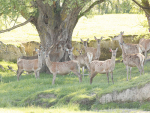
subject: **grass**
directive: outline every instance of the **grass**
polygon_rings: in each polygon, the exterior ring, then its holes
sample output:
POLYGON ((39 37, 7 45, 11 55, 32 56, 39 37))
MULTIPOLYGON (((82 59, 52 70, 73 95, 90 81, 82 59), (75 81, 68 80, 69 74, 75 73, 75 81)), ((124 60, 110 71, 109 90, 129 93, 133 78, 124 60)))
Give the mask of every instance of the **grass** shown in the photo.
MULTIPOLYGON (((0 70, 0 111, 3 112, 40 112, 54 112, 54 113, 58 112, 62 113, 73 112, 86 112, 93 113, 97 111, 102 112, 112 112, 116 113, 125 112, 131 112, 143 110, 150 110, 149 102, 145 101, 141 103, 141 102, 110 103, 102 105, 98 103, 98 99, 101 95, 115 91, 121 92, 125 89, 138 86, 141 87, 145 84, 150 82, 149 69, 150 64, 147 63, 144 68, 146 73, 140 77, 137 68, 132 68, 132 79, 127 82, 126 79, 126 72, 124 64, 120 63, 117 63, 114 72, 114 86, 112 83, 110 78, 110 84, 107 83, 107 78, 105 74, 99 74, 93 79, 93 83, 91 86, 87 75, 80 84, 78 79, 75 75, 57 76, 54 87, 52 84, 52 75, 47 74, 43 73, 40 74, 40 79, 35 79, 34 74, 28 74, 23 73, 18 83, 17 80, 16 73, 6 69, 8 65, 13 67, 13 69, 17 70, 17 66, 15 63, 0 61, 0 64, 4 65, 5 70, 0 70), (131 111, 130 109, 137 109, 131 111), (110 109, 108 110, 102 110, 104 109, 110 109)), ((112 14, 110 15, 102 15, 96 16, 89 18, 84 17, 80 19, 74 30, 73 35, 73 40, 78 41, 81 39, 79 38, 86 39, 88 38, 93 39, 94 34, 96 37, 104 36, 107 38, 107 36, 111 36, 118 35, 120 31, 125 31, 125 35, 144 34, 147 32, 146 23, 146 19, 144 15, 130 14, 126 14, 122 15, 118 14, 116 15, 112 14)), ((40 41, 37 33, 35 29, 31 24, 27 24, 27 25, 7 33, 0 34, 0 40, 5 43, 10 44, 18 45, 23 42, 32 41, 40 41)), ((24 21, 21 17, 19 21, 24 21)))
MULTIPOLYGON (((37 108, 49 112, 49 107, 53 112, 56 111, 70 111, 74 112, 77 111, 81 111, 84 113, 85 110, 93 110, 90 112, 94 112, 95 110, 112 109, 116 110, 117 109, 127 109, 150 110, 150 108, 148 102, 142 102, 144 103, 139 102, 123 103, 113 103, 105 104, 103 105, 99 104, 98 99, 101 95, 115 91, 121 92, 125 89, 138 86, 138 87, 142 87, 145 84, 150 82, 149 69, 150 64, 148 63, 147 62, 144 68, 145 70, 145 74, 141 76, 139 76, 139 72, 138 72, 137 68, 133 68, 132 71, 132 75, 131 80, 127 82, 126 79, 126 72, 125 67, 123 63, 117 63, 114 72, 114 85, 112 84, 111 79, 109 85, 107 82, 107 78, 105 74, 99 74, 93 79, 93 83, 91 86, 89 82, 89 77, 87 76, 83 79, 82 83, 79 83, 78 77, 74 75, 68 75, 64 76, 58 75, 55 82, 55 85, 51 85, 52 83, 52 75, 47 74, 43 73, 40 74, 40 79, 35 79, 35 78, 34 74, 25 75, 27 74, 23 73, 21 77, 19 82, 17 82, 17 78, 15 73, 10 71, 0 71, 0 76, 2 76, 2 80, 0 83, 0 108, 5 108, 6 112, 10 108, 14 109, 16 112, 16 109, 20 111, 24 111, 24 107, 30 110, 27 111, 29 111, 33 110, 37 108)), ((17 69, 16 64, 2 61, 1 60, 0 64, 4 65, 5 68, 8 64, 9 65, 13 66, 15 70, 17 69)))
MULTIPOLYGON (((119 31, 124 31, 125 33, 125 35, 132 35, 139 34, 137 35, 148 33, 147 22, 145 15, 133 14, 111 14, 107 15, 97 15, 93 16, 90 18, 82 17, 77 24, 74 30, 73 35, 73 41, 80 41, 80 38, 85 39, 90 38, 92 41, 94 36, 100 37, 103 36, 106 38, 108 38, 108 36, 112 36, 117 35, 121 32, 119 31)), ((26 24, 26 25, 13 30, 11 32, 7 32, 0 34, 0 40, 5 43, 10 44, 18 45, 21 43, 29 41, 35 41, 40 42, 40 40, 37 31, 30 23, 26 24)), ((19 22, 23 22, 26 21, 22 18, 19 18, 19 22)))

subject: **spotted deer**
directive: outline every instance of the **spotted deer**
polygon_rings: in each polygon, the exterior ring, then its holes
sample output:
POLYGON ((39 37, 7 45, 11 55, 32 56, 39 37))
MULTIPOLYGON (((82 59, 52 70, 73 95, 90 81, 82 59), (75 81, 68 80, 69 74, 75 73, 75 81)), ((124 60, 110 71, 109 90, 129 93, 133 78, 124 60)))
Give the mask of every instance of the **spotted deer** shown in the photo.
POLYGON ((90 70, 91 74, 90 79, 90 84, 92 84, 93 78, 99 73, 103 74, 106 73, 108 82, 109 84, 109 73, 111 73, 112 81, 114 85, 113 78, 113 71, 115 67, 115 63, 116 55, 118 48, 115 49, 117 50, 114 50, 110 49, 110 52, 112 52, 112 56, 111 59, 109 59, 104 61, 94 60, 90 63, 90 70))
MULTIPOLYGON (((84 73, 84 68, 86 65, 89 71, 90 71, 90 69, 89 65, 92 59, 93 55, 94 54, 87 52, 89 53, 82 54, 82 49, 78 50, 79 49, 76 49, 79 53, 81 55, 77 56, 73 55, 73 48, 74 50, 73 46, 71 49, 66 49, 66 50, 68 53, 69 57, 71 60, 75 60, 78 61, 79 64, 82 69, 83 78, 85 74, 84 73)), ((79 71, 80 73, 80 68, 79 71)))
POLYGON ((89 52, 93 54, 93 56, 92 60, 99 60, 101 54, 100 47, 100 43, 103 37, 102 37, 99 39, 97 39, 94 35, 94 37, 97 42, 97 48, 92 47, 88 47, 87 44, 89 40, 88 38, 87 41, 83 41, 81 38, 81 41, 83 44, 86 52, 89 52))
POLYGON ((33 58, 23 56, 23 57, 18 58, 17 63, 18 68, 17 73, 17 78, 19 82, 19 78, 23 72, 24 71, 30 72, 34 71, 36 79, 37 78, 39 77, 39 72, 42 67, 43 52, 43 50, 40 50, 35 48, 36 53, 37 51, 38 57, 38 58, 31 57, 33 58))
POLYGON ((122 51, 123 63, 125 64, 127 71, 127 82, 128 80, 128 71, 130 68, 130 80, 131 78, 131 71, 132 67, 137 67, 140 73, 140 77, 141 75, 142 71, 144 75, 144 64, 145 56, 140 53, 131 54, 127 54, 125 51, 124 46, 125 46, 124 42, 122 43, 119 44, 122 46, 122 51))
POLYGON ((145 60, 147 57, 147 51, 149 51, 150 49, 150 39, 146 39, 142 38, 141 40, 140 38, 139 44, 143 46, 145 50, 145 60))
MULTIPOLYGON (((124 43, 124 50, 126 54, 130 54, 141 53, 145 51, 144 47, 142 45, 138 44, 136 44, 124 43)), ((121 31, 119 35, 113 38, 112 40, 118 40, 119 44, 122 50, 121 42, 122 44, 123 42, 123 37, 124 31, 121 31)))
POLYGON ((73 60, 62 62, 55 62, 51 61, 50 56, 49 58, 49 54, 50 54, 53 47, 55 47, 55 45, 54 45, 49 48, 51 49, 47 49, 46 47, 45 54, 45 58, 46 64, 50 71, 53 75, 53 77, 52 86, 55 82, 56 76, 58 74, 63 75, 70 74, 68 73, 72 72, 76 75, 78 76, 79 80, 79 82, 82 82, 82 77, 80 73, 78 71, 80 68, 78 61, 73 60))

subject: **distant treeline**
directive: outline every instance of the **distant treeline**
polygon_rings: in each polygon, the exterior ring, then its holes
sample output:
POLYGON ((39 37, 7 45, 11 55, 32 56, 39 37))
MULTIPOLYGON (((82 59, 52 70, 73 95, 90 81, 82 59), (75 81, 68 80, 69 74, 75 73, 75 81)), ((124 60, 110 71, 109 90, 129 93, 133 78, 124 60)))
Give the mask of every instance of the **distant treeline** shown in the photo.
POLYGON ((141 8, 140 8, 131 0, 106 0, 108 1, 103 2, 105 3, 99 4, 96 6, 95 7, 90 13, 95 14, 110 14, 125 13, 132 13, 130 14, 139 13, 144 13, 141 8))

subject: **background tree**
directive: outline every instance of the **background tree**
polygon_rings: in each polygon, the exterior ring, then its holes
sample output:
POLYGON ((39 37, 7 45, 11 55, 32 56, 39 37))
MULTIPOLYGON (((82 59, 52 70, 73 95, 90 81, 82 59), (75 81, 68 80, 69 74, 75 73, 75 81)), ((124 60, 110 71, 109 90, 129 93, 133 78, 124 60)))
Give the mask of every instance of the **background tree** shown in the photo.
POLYGON ((149 0, 137 0, 139 1, 135 0, 131 0, 136 4, 141 8, 142 8, 145 13, 145 15, 146 15, 149 27, 149 33, 150 31, 150 7, 149 0))
POLYGON ((2 33, 8 31, 26 24, 26 23, 31 22, 35 27, 38 32, 42 46, 45 46, 46 44, 51 45, 59 41, 60 40, 66 41, 68 47, 70 47, 71 46, 72 34, 75 27, 79 19, 86 14, 96 5, 101 3, 105 1, 105 0, 56 0, 0 0, 0 13, 1 15, 4 19, 14 23, 13 27, 5 30, 0 31, 0 33, 2 33), (27 20, 23 23, 18 25, 15 24, 17 20, 20 15, 24 17, 27 20))

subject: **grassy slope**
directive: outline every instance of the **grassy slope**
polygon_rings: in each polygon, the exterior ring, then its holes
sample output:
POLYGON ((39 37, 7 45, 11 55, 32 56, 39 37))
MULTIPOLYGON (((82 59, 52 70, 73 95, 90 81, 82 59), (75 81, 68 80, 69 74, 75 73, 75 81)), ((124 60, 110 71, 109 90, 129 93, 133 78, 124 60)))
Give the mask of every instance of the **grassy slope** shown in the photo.
MULTIPOLYGON (((99 74, 94 78, 93 83, 91 86, 89 83, 89 77, 87 76, 84 78, 82 83, 78 83, 78 79, 75 75, 57 76, 56 81, 54 86, 51 85, 52 79, 52 75, 44 74, 40 74, 40 79, 35 79, 34 74, 27 75, 23 74, 21 77, 19 82, 17 82, 17 78, 14 72, 6 71, 7 72, 0 71, 0 75, 2 76, 2 80, 0 86, 0 107, 19 107, 30 106, 50 107, 53 109, 67 109, 72 111, 85 110, 90 110, 112 108, 135 108, 147 110, 150 110, 149 104, 145 103, 139 105, 139 103, 118 104, 112 103, 104 105, 99 105, 98 101, 96 101, 100 95, 114 91, 121 91, 128 88, 138 86, 140 87, 145 84, 149 82, 150 82, 149 69, 150 64, 148 63, 144 66, 145 71, 145 75, 139 76, 139 72, 138 72, 137 68, 133 68, 132 71, 132 78, 128 83, 126 80, 126 72, 125 67, 122 63, 118 63, 115 68, 114 75, 114 80, 115 84, 113 85, 110 78, 110 84, 107 83, 107 78, 105 74, 99 74)), ((15 69, 16 69, 16 64, 11 64, 15 69)), ((6 62, 5 65, 7 65, 6 62)))
MULTIPOLYGON (((145 25, 144 21, 146 21, 146 19, 145 15, 131 14, 111 14, 107 15, 97 15, 90 18, 82 17, 77 24, 74 30, 73 35, 73 40, 79 41, 81 39, 79 38, 86 39, 88 38, 93 39, 93 35, 98 37, 105 36, 103 37, 118 35, 120 31, 125 31, 125 35, 131 34, 144 34, 149 31, 148 30, 148 29, 143 27, 143 22, 145 25)), ((8 32, 0 34, 0 40, 4 42, 4 43, 8 43, 17 45, 23 42, 31 41, 40 41, 36 30, 35 29, 29 22, 27 25, 23 26, 13 30, 10 32, 8 32)), ((20 23, 21 22, 26 21, 22 18, 19 18, 20 23)), ((147 22, 146 23, 147 25, 147 22)))
MULTIPOLYGON (((39 79, 35 80, 34 74, 27 75, 23 74, 21 77, 19 82, 17 82, 17 78, 15 73, 10 71, 4 71, 0 70, 0 76, 2 79, 0 85, 0 107, 17 107, 17 108, 25 106, 29 106, 29 111, 28 112, 33 110, 35 106, 50 107, 52 105, 51 109, 55 111, 52 112, 57 112, 58 108, 61 112, 71 111, 86 110, 90 109, 94 110, 96 109, 119 108, 137 108, 145 110, 150 110, 149 103, 126 103, 122 104, 112 103, 104 105, 99 105, 96 100, 100 95, 111 92, 116 90, 121 91, 127 88, 137 86, 141 86, 146 83, 150 81, 149 72, 149 64, 146 64, 145 69, 145 73, 143 76, 139 76, 139 72, 138 72, 137 68, 133 68, 132 73, 132 79, 128 83, 126 80, 126 75, 125 66, 122 64, 116 64, 116 68, 114 72, 114 80, 115 84, 113 85, 110 78, 110 85, 107 84, 107 79, 106 75, 97 75, 94 79, 92 85, 89 85, 89 78, 85 77, 80 85, 78 82, 78 78, 73 75, 61 76, 57 76, 56 81, 54 86, 51 85, 52 79, 52 75, 45 74, 41 74, 39 79)), ((101 16, 96 16, 88 19, 84 17, 80 20, 75 29, 73 35, 73 40, 80 40, 80 38, 86 39, 88 38, 92 39, 94 35, 97 36, 107 36, 119 34, 120 31, 125 31, 125 34, 141 34, 146 33, 147 29, 141 26, 142 21, 146 19, 143 15, 103 15, 101 16)), ((34 28, 32 28, 30 24, 25 26, 14 30, 8 33, 0 34, 0 40, 6 43, 11 43, 17 45, 23 42, 34 40, 35 41, 39 41, 38 35, 34 28)), ((8 64, 12 66, 14 69, 18 69, 15 63, 0 62, 6 69, 8 64)), ((20 111, 26 111, 21 108, 20 111)), ((1 111, 4 109, 0 109, 1 111)), ((13 109, 16 110, 16 108, 13 109)))

